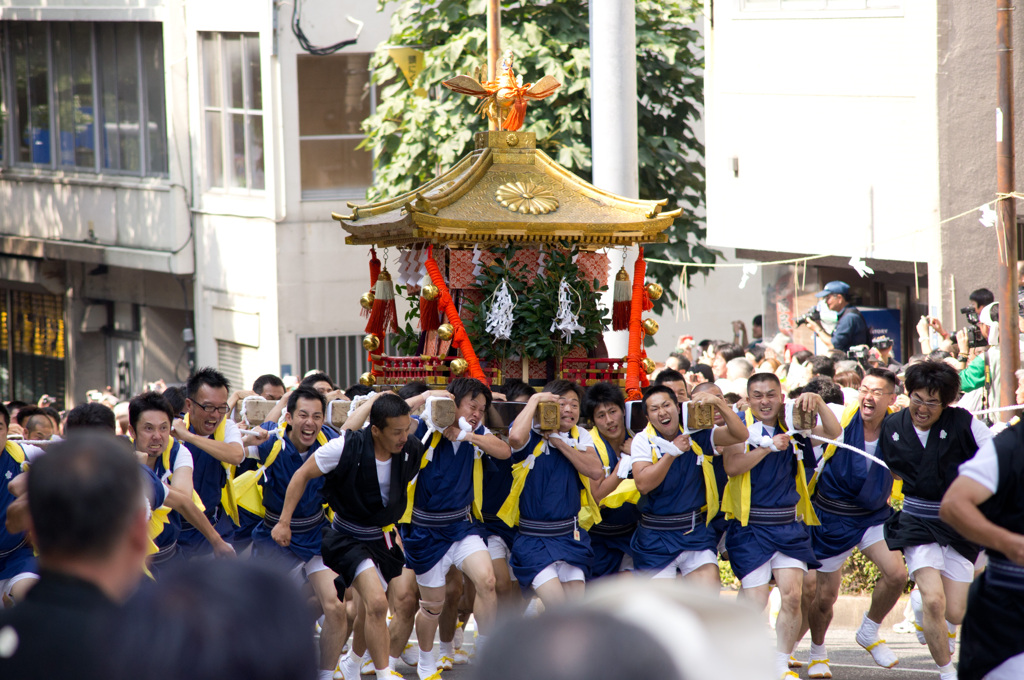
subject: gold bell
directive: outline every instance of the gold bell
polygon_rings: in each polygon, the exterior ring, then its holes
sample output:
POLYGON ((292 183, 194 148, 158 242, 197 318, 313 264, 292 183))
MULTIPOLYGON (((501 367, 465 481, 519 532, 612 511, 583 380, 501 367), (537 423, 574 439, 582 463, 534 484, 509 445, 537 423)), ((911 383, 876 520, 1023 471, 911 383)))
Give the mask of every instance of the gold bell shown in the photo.
POLYGON ((444 323, 439 326, 437 330, 438 337, 443 341, 448 341, 452 339, 454 335, 454 327, 448 323, 444 323))
POLYGON ((651 336, 655 335, 659 329, 659 324, 653 319, 649 318, 643 320, 642 325, 644 331, 646 335, 651 336))
POLYGON ((376 351, 380 346, 380 341, 379 337, 373 334, 368 334, 363 337, 362 344, 367 351, 372 352, 376 351))
POLYGON ((375 299, 375 295, 373 291, 369 291, 360 296, 360 304, 363 309, 367 310, 371 310, 373 306, 375 299))
POLYGON ((653 301, 659 300, 663 294, 663 289, 661 285, 653 282, 646 285, 646 288, 649 298, 653 301))
POLYGON ((629 276, 625 268, 623 267, 616 273, 616 281, 629 281, 629 276))
POLYGON ((468 361, 463 358, 455 358, 450 363, 450 370, 453 376, 461 376, 465 374, 469 367, 468 361))
POLYGON ((642 358, 642 366, 646 374, 650 374, 653 373, 656 367, 655 361, 647 357, 642 358))
POLYGON ((421 297, 428 301, 433 301, 438 299, 440 295, 439 289, 434 284, 426 284, 421 289, 421 297))
POLYGON ((373 387, 376 383, 376 377, 370 372, 365 372, 360 376, 359 381, 360 384, 369 387, 373 387))

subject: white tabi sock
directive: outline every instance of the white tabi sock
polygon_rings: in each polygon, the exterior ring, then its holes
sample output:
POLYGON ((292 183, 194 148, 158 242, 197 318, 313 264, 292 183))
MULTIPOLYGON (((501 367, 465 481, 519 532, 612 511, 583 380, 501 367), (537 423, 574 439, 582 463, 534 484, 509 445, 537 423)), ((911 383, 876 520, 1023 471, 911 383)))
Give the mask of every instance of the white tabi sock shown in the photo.
MULTIPOLYGON (((383 669, 375 669, 376 680, 388 680, 393 677, 391 667, 383 669)), ((394 659, 394 657, 391 658, 394 659)))
POLYGON ((437 672, 437 665, 438 651, 436 647, 432 647, 431 651, 424 651, 421 646, 420 650, 417 670, 420 680, 424 680, 437 672))
POLYGON ((957 680, 957 672, 951 660, 947 665, 939 667, 940 680, 957 680))
POLYGON ((776 677, 781 678, 789 669, 789 660, 790 654, 786 652, 777 651, 776 656, 776 677))
POLYGON ((396 664, 401 660, 400 657, 389 656, 389 669, 392 671, 396 669, 396 664))
POLYGON ((345 680, 359 678, 361 664, 361 656, 356 654, 351 647, 349 651, 341 660, 340 667, 345 680))
POLYGON ((440 656, 446 656, 454 659, 454 642, 446 642, 440 641, 440 656))
POLYGON ((812 642, 810 646, 810 650, 809 657, 810 661, 827 659, 828 657, 825 645, 818 645, 812 642))
POLYGON ((869 643, 877 639, 880 624, 875 622, 868 617, 867 613, 864 613, 860 627, 856 636, 869 643))
POLYGON ((477 633, 474 643, 474 656, 479 657, 480 652, 484 647, 487 636, 477 633))

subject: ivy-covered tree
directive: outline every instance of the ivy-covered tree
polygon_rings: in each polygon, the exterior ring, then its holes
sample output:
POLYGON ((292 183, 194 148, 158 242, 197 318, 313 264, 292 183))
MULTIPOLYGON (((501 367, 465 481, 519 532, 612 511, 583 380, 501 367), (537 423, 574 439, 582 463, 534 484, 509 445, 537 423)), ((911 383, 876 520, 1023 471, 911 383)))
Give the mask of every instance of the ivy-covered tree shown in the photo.
MULTIPOLYGON (((362 124, 368 136, 362 147, 374 150, 375 183, 367 196, 371 200, 406 192, 436 176, 473 149, 473 133, 486 129, 486 123, 474 110, 477 100, 447 91, 439 83, 457 74, 486 75, 486 0, 403 0, 393 16, 389 44, 418 48, 425 52, 424 68, 410 88, 383 46, 372 58, 373 81, 384 85, 376 112, 362 124), (415 94, 420 88, 428 93, 426 97, 415 94)), ((640 199, 669 199, 669 208, 679 205, 684 211, 667 232, 669 243, 645 248, 648 257, 714 263, 717 253, 702 245, 707 229, 697 213, 705 206, 703 146, 693 133, 703 98, 703 59, 699 56, 700 36, 692 22, 700 6, 691 0, 636 0, 636 13, 639 162, 640 199)), ((550 0, 541 4, 526 0, 502 0, 502 50, 512 49, 516 56, 516 69, 529 83, 549 74, 563 84, 553 97, 529 106, 525 129, 536 134, 537 146, 582 178, 591 180, 590 71, 588 2, 584 0, 550 0)), ((656 305, 664 304, 675 292, 671 281, 680 271, 675 267, 650 263, 648 276, 661 282, 667 293, 656 305)))

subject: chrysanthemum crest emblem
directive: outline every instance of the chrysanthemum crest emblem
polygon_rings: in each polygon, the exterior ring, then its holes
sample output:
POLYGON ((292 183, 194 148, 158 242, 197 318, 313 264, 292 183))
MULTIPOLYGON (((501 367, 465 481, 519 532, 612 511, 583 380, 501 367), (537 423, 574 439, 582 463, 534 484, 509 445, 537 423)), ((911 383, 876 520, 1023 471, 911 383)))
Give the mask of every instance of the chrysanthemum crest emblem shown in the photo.
POLYGON ((496 190, 496 198, 501 205, 511 211, 523 214, 541 215, 553 212, 559 207, 559 203, 552 191, 530 180, 508 182, 496 190))

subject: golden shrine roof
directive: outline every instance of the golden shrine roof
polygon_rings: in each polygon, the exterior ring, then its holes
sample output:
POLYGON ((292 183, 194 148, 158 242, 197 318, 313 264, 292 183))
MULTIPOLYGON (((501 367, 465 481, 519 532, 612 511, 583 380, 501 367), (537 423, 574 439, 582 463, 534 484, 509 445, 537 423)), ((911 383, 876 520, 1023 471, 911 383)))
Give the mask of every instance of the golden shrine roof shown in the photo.
POLYGON ((345 242, 351 245, 402 246, 420 243, 444 244, 454 248, 504 244, 509 241, 524 245, 567 241, 587 250, 611 246, 667 242, 664 232, 682 210, 661 212, 668 200, 654 201, 629 199, 600 190, 559 165, 537 147, 533 132, 489 131, 475 134, 476 149, 446 172, 414 190, 396 197, 365 205, 349 204, 352 215, 331 214, 350 235, 345 242))

